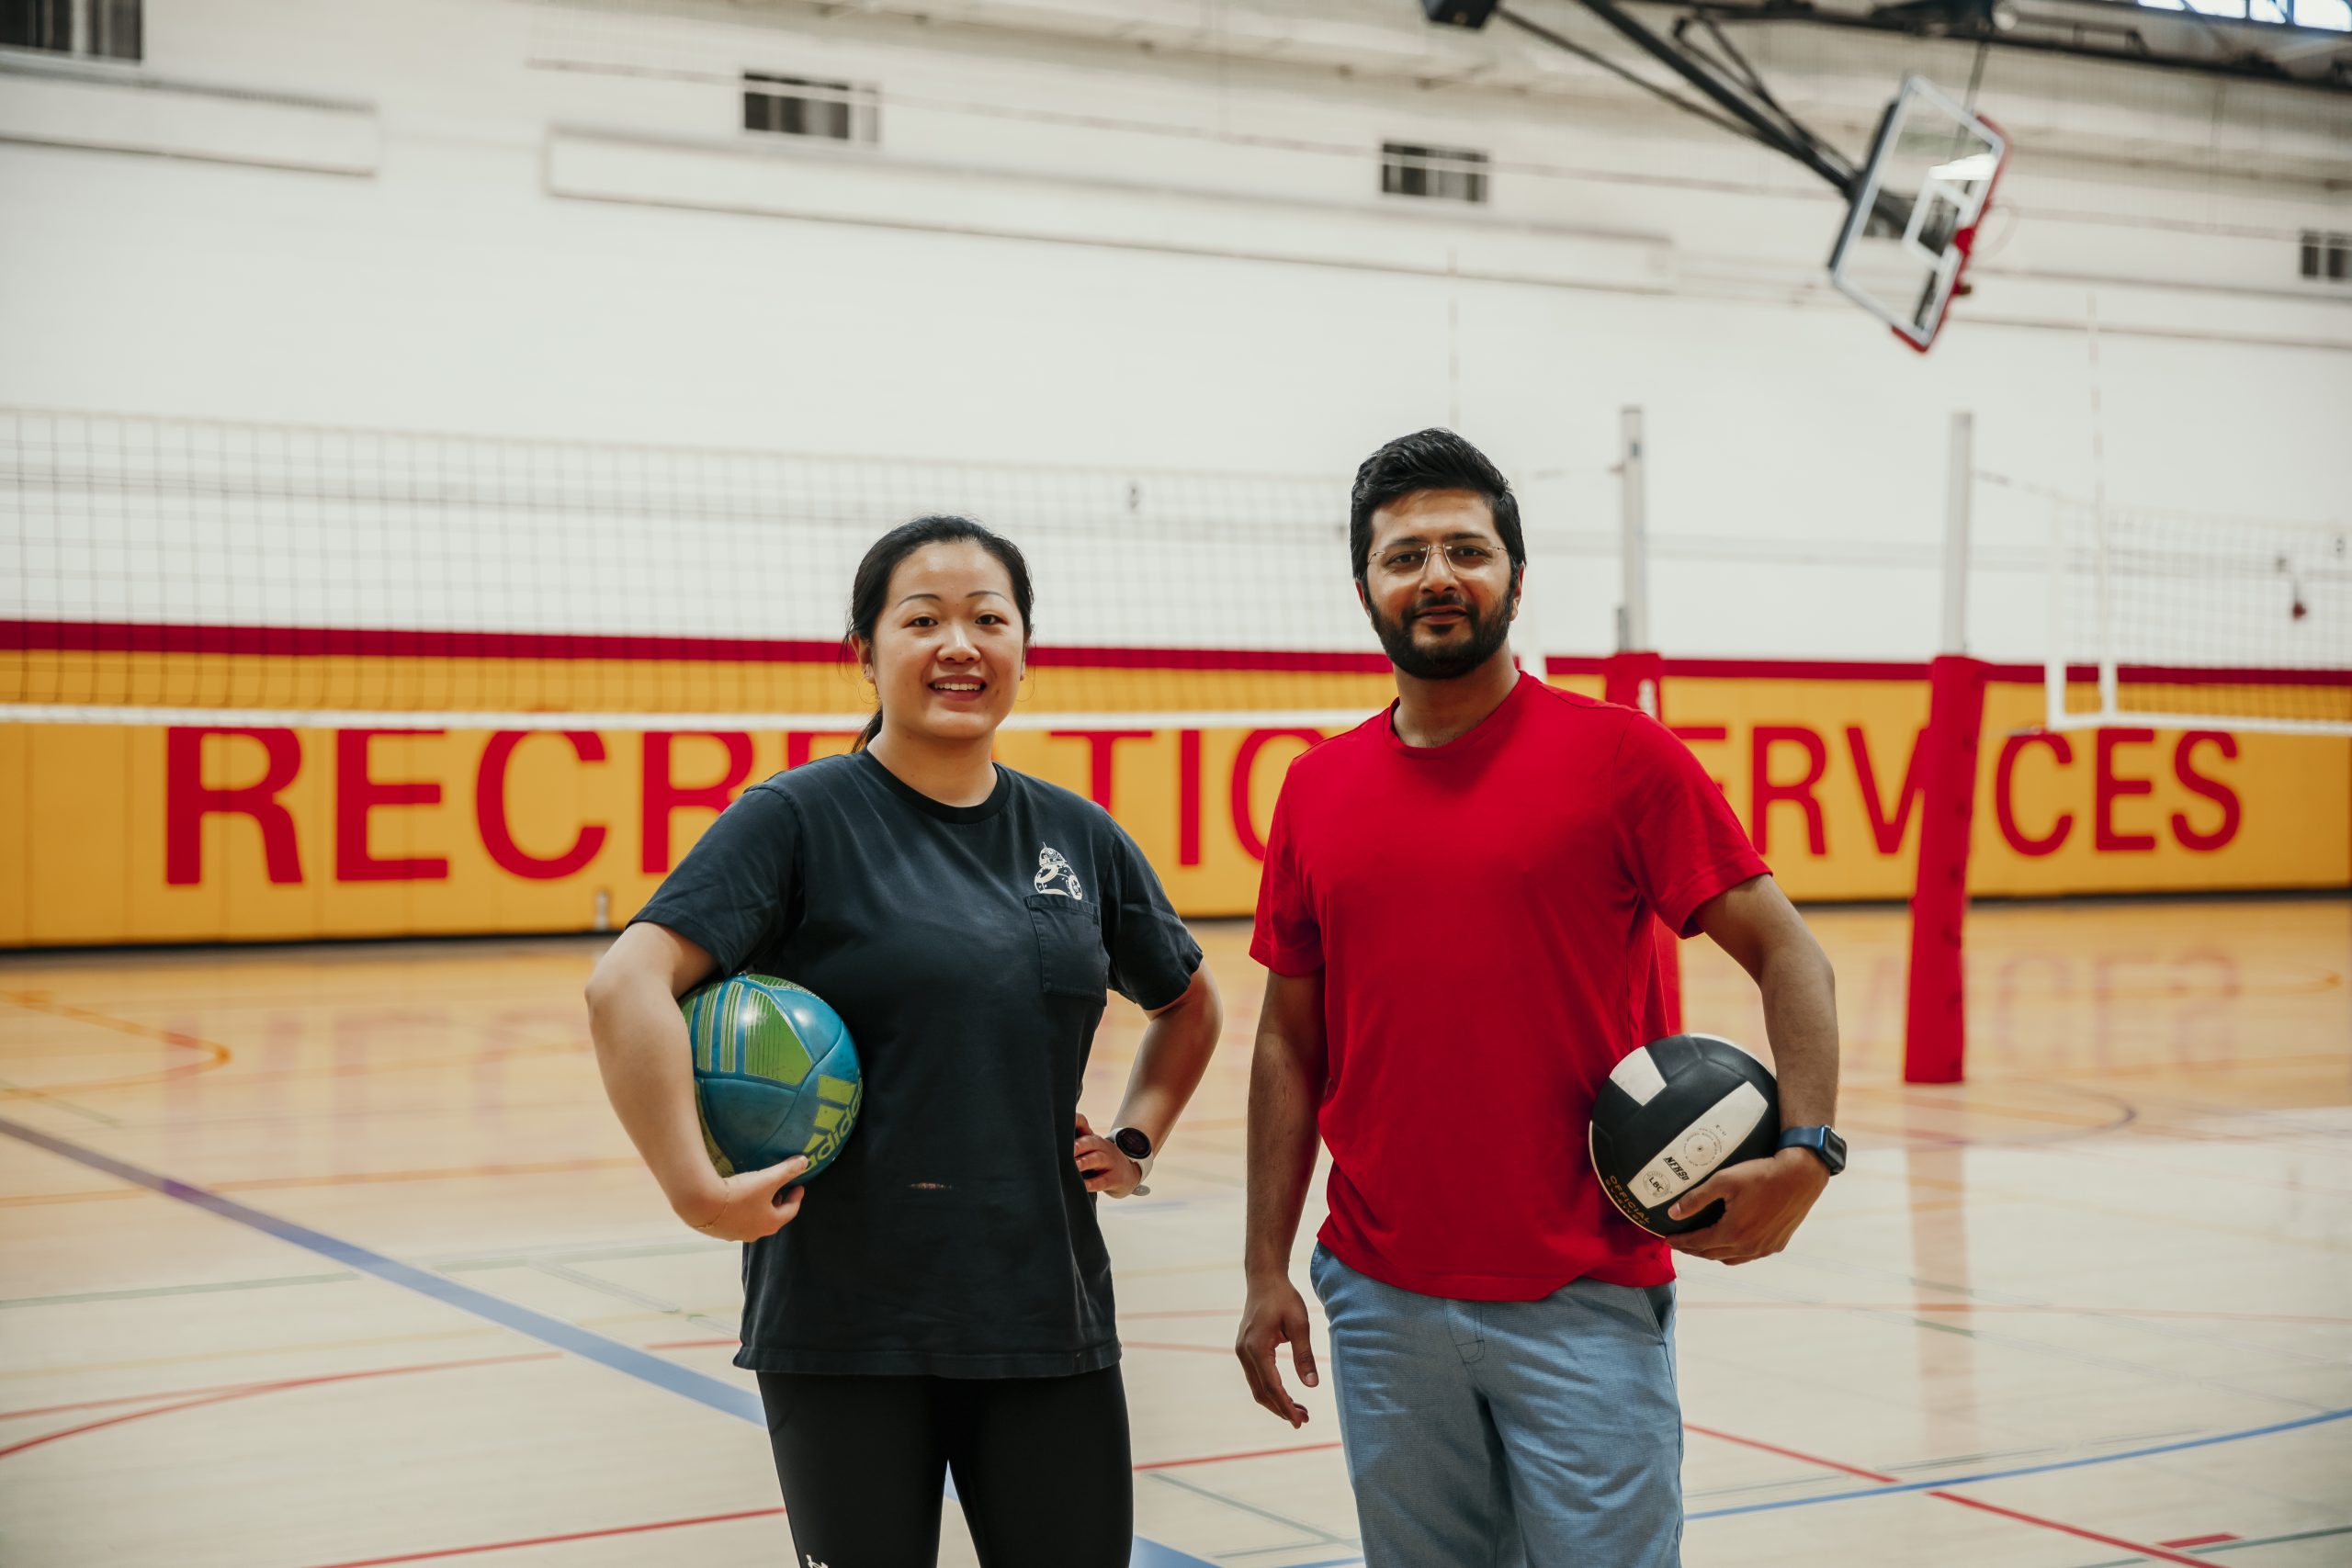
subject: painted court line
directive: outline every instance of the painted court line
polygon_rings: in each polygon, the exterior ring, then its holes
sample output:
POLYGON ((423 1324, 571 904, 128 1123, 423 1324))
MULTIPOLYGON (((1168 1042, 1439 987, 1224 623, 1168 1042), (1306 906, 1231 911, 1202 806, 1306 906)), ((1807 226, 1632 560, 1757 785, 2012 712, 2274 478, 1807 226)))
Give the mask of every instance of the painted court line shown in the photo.
MULTIPOLYGON (((237 1396, 272 1392, 322 1380, 301 1379, 294 1380, 253 1380, 242 1382, 112 1396, 38 1407, 0 1410, 0 1420, 20 1419, 130 1404, 180 1408, 217 1396, 237 1396)), ((518 1361, 556 1359, 557 1351, 541 1351, 457 1361, 415 1364, 369 1370, 334 1375, 344 1380, 396 1375, 518 1361)))
POLYGON ((1148 1461, 1134 1464, 1133 1469, 1139 1472, 1159 1471, 1205 1464, 1214 1464, 1334 1450, 1341 1446, 1338 1439, 1299 1445, 1148 1461))
POLYGON ((471 1545, 340 1562, 321 1568, 387 1568, 392 1565, 516 1550, 722 1522, 781 1516, 785 1511, 780 1506, 759 1509, 471 1545))
MULTIPOLYGON (((184 1202, 365 1273, 764 1428, 764 1417, 755 1393, 626 1344, 192 1185, 156 1174, 2 1117, 0 1134, 112 1177, 184 1202)), ((1906 1483, 1770 1445, 1697 1427, 1691 1429, 1878 1482, 1868 1488, 1712 1509, 1688 1516, 1692 1521, 1925 1491, 1943 1500, 2134 1551, 2155 1560, 2195 1565, 2203 1561, 1949 1494, 1947 1488, 2162 1455, 2303 1428, 2352 1416, 2349 1407, 2241 1430, 2064 1461, 1906 1483)), ((1211 1568, 1203 1560, 1138 1536, 1131 1568, 1211 1568)), ((368 1561, 395 1563, 448 1552, 368 1561)), ((214 1403, 225 1394, 190 1403, 214 1403)))
MULTIPOLYGON (((2049 1517, 2004 1507, 1939 1488, 1926 1493, 1931 1498, 1993 1514, 2016 1522, 2140 1553, 2144 1558, 2178 1564, 2186 1568, 2215 1568, 2208 1560, 2182 1554, 2125 1538, 2112 1536, 2049 1517)), ((1895 1477, 1723 1431, 1686 1423, 1686 1429, 1703 1436, 1812 1463, 1844 1473, 1881 1483, 1880 1495, 1898 1489, 1895 1477)))
MULTIPOLYGON (((0 1420, 28 1418, 130 1404, 142 1408, 47 1433, 0 1448, 0 1458, 58 1440, 131 1422, 249 1398, 318 1386, 424 1373, 559 1359, 560 1352, 548 1350, 358 1370, 350 1371, 116 1396, 34 1408, 0 1411, 0 1420)), ((1282 1447, 1215 1453, 1139 1462, 1130 1468, 1142 1472, 1331 1450, 1342 1446, 1336 1439, 1282 1447)), ((705 1521, 684 1520, 630 1529, 667 1528, 705 1521)), ((695 1342, 737 1345, 732 1337, 723 1341, 695 1342)))
MULTIPOLYGON (((153 1172, 2 1117, 0 1134, 209 1213, 664 1390, 766 1430, 757 1393, 605 1337, 199 1188, 153 1172)), ((1130 1568, 1215 1568, 1204 1560, 1137 1536, 1130 1568)))
POLYGON ((1910 1482, 1896 1482, 1870 1488, 1723 1507, 1688 1515, 1692 1521, 1892 1495, 1909 1492, 1927 1491, 2113 1463, 2239 1441, 2351 1418, 2352 1408, 2342 1408, 2267 1425, 2110 1453, 2007 1469, 1910 1482))
MULTIPOLYGON (((2209 1549, 2215 1553, 2342 1537, 2352 1534, 2352 1526, 2335 1526, 2252 1539, 2231 1537, 2211 1545, 2209 1549)), ((2124 1559, 2109 1559, 2097 1563, 2082 1565, 2082 1568, 2132 1568, 2145 1559, 2134 1557, 2124 1559)))
POLYGON ((507 1364, 551 1358, 550 1352, 532 1352, 409 1367, 368 1370, 273 1381, 232 1387, 69 1427, 0 1448, 0 1459, 74 1436, 160 1416, 289 1390, 418 1372, 507 1364))

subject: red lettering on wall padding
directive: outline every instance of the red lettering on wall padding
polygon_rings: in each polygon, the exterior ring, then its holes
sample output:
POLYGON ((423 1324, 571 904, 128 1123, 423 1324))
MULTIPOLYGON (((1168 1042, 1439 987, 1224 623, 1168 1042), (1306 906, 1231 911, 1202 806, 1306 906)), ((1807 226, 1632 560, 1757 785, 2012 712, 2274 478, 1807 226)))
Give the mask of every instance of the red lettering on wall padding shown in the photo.
POLYGON ((352 729, 336 733, 335 876, 338 883, 446 880, 449 863, 442 857, 374 857, 368 847, 368 815, 378 807, 436 804, 443 798, 440 784, 428 781, 378 781, 369 774, 370 742, 379 735, 438 736, 441 730, 398 730, 352 729))
POLYGON ((2153 743, 2155 731, 2148 728, 2101 728, 2095 734, 2094 816, 2095 848, 2103 852, 2139 852, 2152 851, 2157 846, 2154 833, 2122 833, 2114 826, 2113 807, 2118 798, 2153 794, 2154 781, 2143 778, 2121 778, 2115 772, 2117 750, 2121 746, 2153 743))
POLYGON ((2071 813, 2061 812, 2047 833, 2038 838, 2027 833, 2015 816, 2014 774, 2018 760, 2026 747, 2039 744, 2051 750, 2061 767, 2072 764, 2072 747, 2063 735, 2047 731, 2011 735, 2005 741, 1995 771, 1995 804, 1996 823, 2007 845, 2020 854, 2038 858, 2054 852, 2068 838, 2075 819, 2071 813))
POLYGON ((1825 813, 1814 793, 1827 767, 1827 746, 1820 734, 1808 726, 1757 726, 1751 735, 1751 832, 1758 854, 1769 854, 1770 807, 1781 803, 1799 804, 1805 819, 1809 852, 1816 856, 1826 853, 1825 813), (1801 779, 1785 783, 1773 780, 1770 773, 1771 748, 1783 742, 1799 745, 1806 755, 1806 771, 1801 779))
POLYGON ((276 798, 299 777, 302 760, 300 741, 290 728, 172 728, 166 734, 165 807, 165 855, 167 886, 196 886, 202 882, 202 820, 210 814, 232 814, 252 817, 261 830, 266 877, 272 885, 300 884, 302 879, 296 832, 289 810, 276 798), (256 784, 233 789, 209 788, 201 780, 204 740, 212 736, 238 737, 258 742, 265 750, 265 774, 256 784))
MULTIPOLYGON (((536 857, 520 849, 513 838, 505 804, 506 778, 514 750, 535 731, 502 731, 494 734, 485 750, 477 773, 475 797, 477 824, 482 842, 493 862, 510 874, 533 880, 555 880, 576 874, 590 863, 606 841, 607 829, 602 824, 583 825, 569 848, 556 857, 536 857)), ((562 732, 575 755, 582 761, 603 762, 607 755, 601 737, 592 732, 562 732)))
POLYGON ((859 730, 830 730, 815 731, 795 730, 786 732, 786 767, 787 771, 806 764, 812 760, 814 743, 820 737, 854 739, 859 730))
POLYGON ((1084 730, 1056 730, 1048 733, 1051 739, 1074 739, 1087 740, 1090 750, 1089 797, 1105 811, 1112 811, 1115 744, 1125 739, 1152 739, 1156 732, 1137 729, 1088 729, 1084 730))
POLYGON ((750 774, 754 758, 751 736, 744 732, 678 732, 649 731, 644 735, 641 791, 641 869, 648 874, 665 874, 671 867, 669 819, 674 810, 690 807, 722 812, 750 774), (672 742, 682 733, 705 734, 721 742, 727 754, 727 771, 718 783, 699 786, 679 786, 671 776, 672 742))
POLYGON ((1230 795, 1232 821, 1236 836, 1245 852, 1254 860, 1263 862, 1266 846, 1256 827, 1251 809, 1251 784, 1257 757, 1268 742, 1283 739, 1300 739, 1314 746, 1324 739, 1320 731, 1309 728, 1269 728, 1251 730, 1238 749, 1231 781, 1230 795))
POLYGON ((1179 771, 1179 864, 1188 868, 1202 864, 1202 732, 1196 728, 1180 731, 1179 771))
POLYGON ((2219 732, 2194 731, 2182 735, 2175 749, 2173 763, 2176 777, 2186 789, 2221 807, 2222 820, 2211 833, 2196 829, 2184 813, 2174 812, 2169 819, 2176 840, 2193 852, 2212 852, 2233 841, 2242 826, 2243 813, 2240 798, 2234 791, 2215 778, 2196 772, 2194 751, 2200 743, 2215 745, 2224 760, 2235 761, 2239 748, 2233 735, 2219 732))
POLYGON ((1925 728, 1916 734, 1894 808, 1889 812, 1882 800, 1863 728, 1850 725, 1844 730, 1858 777, 1862 799, 1878 852, 1888 855, 1900 852, 1911 814, 1924 789, 1925 728))

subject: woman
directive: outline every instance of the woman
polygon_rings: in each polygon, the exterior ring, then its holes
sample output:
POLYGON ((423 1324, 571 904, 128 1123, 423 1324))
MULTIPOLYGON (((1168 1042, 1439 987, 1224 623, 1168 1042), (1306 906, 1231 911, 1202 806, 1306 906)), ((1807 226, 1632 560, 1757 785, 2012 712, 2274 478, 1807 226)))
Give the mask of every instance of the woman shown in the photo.
POLYGON ((992 740, 1013 702, 1031 634, 1031 581, 1012 544, 964 518, 928 517, 899 526, 871 547, 854 577, 848 641, 879 707, 853 754, 815 761, 752 787, 723 814, 600 962, 588 988, 594 1039, 614 1108, 681 1219, 706 1234, 747 1242, 741 1367, 756 1371, 791 1527, 804 1561, 852 1568, 925 1568, 935 1562, 944 1474, 951 1472, 982 1562, 993 1568, 1110 1568, 1128 1562, 1133 1531, 1128 1435, 1108 1266, 1092 1196, 1131 1194, 1201 1077, 1220 1031, 1221 1009, 1209 972, 1140 852, 1106 813, 1084 798, 993 763, 992 740), (795 979, 840 1010, 859 1047, 867 1089, 858 1127, 812 1191, 790 1185, 804 1161, 721 1179, 704 1153, 677 998, 710 976, 751 969, 795 979), (1138 1003, 1150 1018, 1111 1138, 1095 1134, 1076 1106, 1107 985, 1138 1003))

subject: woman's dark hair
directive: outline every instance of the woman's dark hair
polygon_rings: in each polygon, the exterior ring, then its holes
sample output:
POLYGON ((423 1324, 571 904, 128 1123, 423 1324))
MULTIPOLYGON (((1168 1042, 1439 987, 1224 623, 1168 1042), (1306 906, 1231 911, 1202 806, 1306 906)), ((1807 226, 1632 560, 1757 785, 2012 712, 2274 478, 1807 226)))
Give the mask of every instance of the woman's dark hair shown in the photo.
MULTIPOLYGON (((964 541, 977 543, 1006 569, 1020 618, 1023 649, 1028 647, 1032 632, 1032 582, 1022 552, 1009 540, 971 519, 958 515, 940 514, 920 517, 893 528, 871 546, 856 570, 852 586, 844 648, 854 660, 858 640, 871 649, 895 570, 907 558, 926 546, 964 541)), ((878 707, 853 748, 864 749, 881 730, 883 716, 878 707)))
POLYGON ((1458 434, 1442 428, 1430 428, 1390 441, 1369 457, 1358 469, 1351 493, 1350 538, 1354 579, 1361 584, 1367 577, 1374 513, 1411 494, 1432 490, 1463 490, 1479 494, 1488 505, 1511 564, 1514 583, 1527 561, 1517 502, 1505 477, 1484 454, 1458 434))

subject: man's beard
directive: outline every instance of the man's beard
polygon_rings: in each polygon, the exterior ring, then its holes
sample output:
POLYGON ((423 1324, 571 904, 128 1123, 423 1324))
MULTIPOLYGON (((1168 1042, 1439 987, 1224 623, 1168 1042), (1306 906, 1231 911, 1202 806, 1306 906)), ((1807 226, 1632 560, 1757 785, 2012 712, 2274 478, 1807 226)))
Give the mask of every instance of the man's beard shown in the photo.
MULTIPOLYGON (((1458 646, 1435 650, 1424 649, 1415 643, 1411 619, 1399 623, 1387 621, 1376 609, 1369 609, 1370 618, 1385 654, 1401 672, 1418 679, 1433 681, 1456 679, 1485 664, 1507 641, 1511 623, 1511 601, 1507 597, 1500 599, 1484 618, 1472 615, 1466 602, 1451 604, 1468 615, 1467 636, 1458 646)), ((1419 607, 1421 611, 1450 606, 1441 604, 1419 607)))

